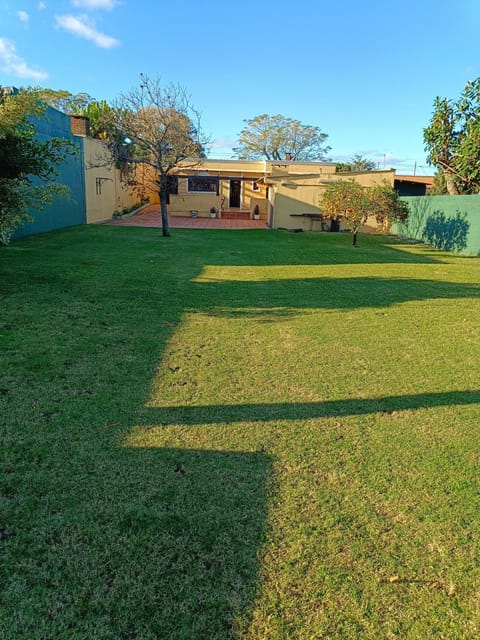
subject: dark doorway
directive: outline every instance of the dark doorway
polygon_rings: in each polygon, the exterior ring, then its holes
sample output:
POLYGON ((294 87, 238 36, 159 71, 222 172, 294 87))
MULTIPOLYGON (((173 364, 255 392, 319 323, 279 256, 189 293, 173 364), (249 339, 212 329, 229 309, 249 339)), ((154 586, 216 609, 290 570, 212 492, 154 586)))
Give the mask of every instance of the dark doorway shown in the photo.
POLYGON ((241 204, 241 180, 235 179, 230 179, 229 202, 229 208, 240 208, 241 204))

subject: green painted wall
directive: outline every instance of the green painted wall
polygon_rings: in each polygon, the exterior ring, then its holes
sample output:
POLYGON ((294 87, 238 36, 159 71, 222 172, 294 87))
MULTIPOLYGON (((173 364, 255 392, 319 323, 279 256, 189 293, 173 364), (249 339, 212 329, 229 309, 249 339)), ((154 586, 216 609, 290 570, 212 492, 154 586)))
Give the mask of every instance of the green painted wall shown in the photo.
POLYGON ((392 232, 419 240, 435 247, 467 255, 480 255, 480 195, 466 195, 452 196, 439 196, 407 197, 400 198, 409 205, 409 217, 406 224, 397 224, 392 227, 392 232))
POLYGON ((59 174, 55 181, 67 185, 70 189, 70 199, 58 198, 40 212, 33 210, 29 211, 34 221, 23 224, 14 234, 12 238, 17 238, 47 231, 86 223, 86 211, 84 165, 83 143, 82 138, 71 134, 69 116, 55 109, 49 107, 43 116, 34 120, 38 133, 38 138, 43 141, 53 137, 59 137, 69 139, 75 146, 77 154, 67 157, 65 162, 57 167, 59 174))

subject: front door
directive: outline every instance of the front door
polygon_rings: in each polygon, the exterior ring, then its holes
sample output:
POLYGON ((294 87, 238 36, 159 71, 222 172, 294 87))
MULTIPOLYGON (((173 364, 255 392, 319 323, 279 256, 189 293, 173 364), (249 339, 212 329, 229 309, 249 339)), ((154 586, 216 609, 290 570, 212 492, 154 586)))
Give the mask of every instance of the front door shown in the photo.
POLYGON ((230 179, 229 198, 229 208, 240 208, 241 204, 241 180, 237 179, 230 179))

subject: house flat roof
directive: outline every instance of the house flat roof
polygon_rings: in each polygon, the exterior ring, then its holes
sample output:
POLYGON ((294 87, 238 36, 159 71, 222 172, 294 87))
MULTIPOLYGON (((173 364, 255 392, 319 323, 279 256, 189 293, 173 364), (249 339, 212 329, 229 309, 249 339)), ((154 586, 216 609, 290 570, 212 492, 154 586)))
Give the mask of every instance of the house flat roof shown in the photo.
POLYGON ((395 174, 395 181, 402 181, 428 185, 429 186, 433 186, 434 182, 434 176, 423 176, 403 175, 399 175, 395 174))

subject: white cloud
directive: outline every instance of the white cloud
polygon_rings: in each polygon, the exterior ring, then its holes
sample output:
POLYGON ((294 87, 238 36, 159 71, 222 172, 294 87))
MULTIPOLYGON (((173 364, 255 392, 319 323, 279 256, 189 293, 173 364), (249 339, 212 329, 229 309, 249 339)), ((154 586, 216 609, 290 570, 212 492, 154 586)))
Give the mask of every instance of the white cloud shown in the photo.
POLYGON ((117 3, 117 0, 72 0, 73 6, 90 10, 101 9, 112 10, 117 3))
POLYGON ((228 149, 236 145, 237 140, 231 137, 225 137, 223 138, 214 139, 210 146, 212 150, 213 149, 228 149))
POLYGON ((19 78, 31 79, 39 81, 47 78, 48 74, 40 70, 36 70, 29 67, 25 61, 17 54, 15 46, 13 42, 5 38, 0 37, 0 69, 5 73, 7 73, 19 78))
POLYGON ((65 15, 61 16, 55 16, 57 26, 81 38, 92 41, 99 47, 108 49, 119 45, 120 41, 112 37, 102 33, 96 30, 94 22, 84 15, 77 16, 69 15, 65 15))
POLYGON ((21 22, 27 23, 29 19, 29 15, 26 11, 20 10, 21 11, 17 11, 17 16, 21 22))
POLYGON ((46 3, 42 1, 40 1, 37 6, 37 7, 39 10, 43 10, 46 9, 46 3))

